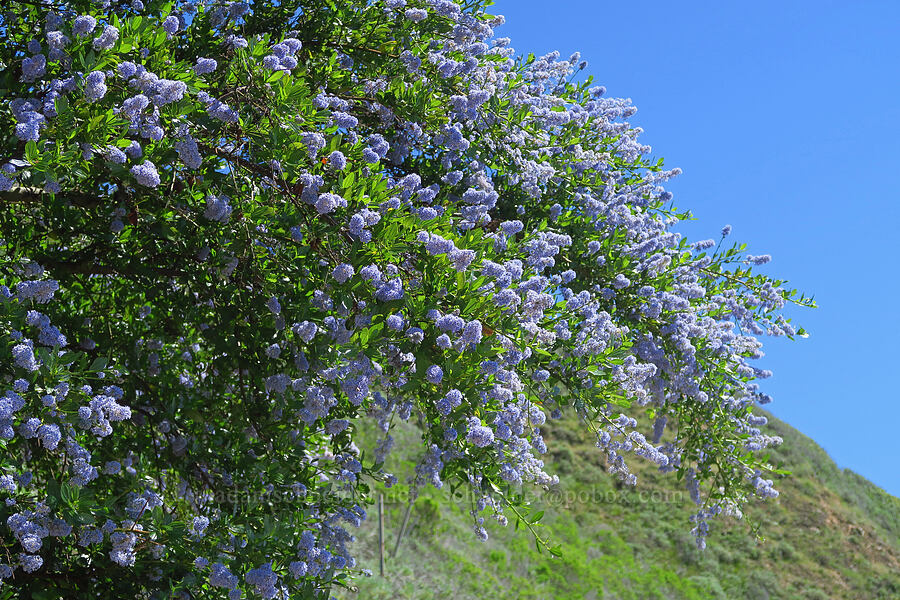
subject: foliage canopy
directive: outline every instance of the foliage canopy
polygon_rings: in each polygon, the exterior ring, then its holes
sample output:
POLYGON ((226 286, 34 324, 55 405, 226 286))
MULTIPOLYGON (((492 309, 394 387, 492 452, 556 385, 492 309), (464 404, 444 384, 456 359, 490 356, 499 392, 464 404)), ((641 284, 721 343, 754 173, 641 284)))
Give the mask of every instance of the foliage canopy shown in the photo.
POLYGON ((541 424, 571 410, 594 432, 614 475, 634 484, 625 459, 633 453, 683 478, 699 506, 695 531, 701 546, 712 514, 736 511, 751 495, 772 496, 771 466, 759 451, 774 442, 750 408, 768 400, 754 381, 769 374, 749 363, 762 355, 755 335, 797 335, 781 312, 786 301, 811 302, 751 268, 768 260, 722 240, 688 243, 670 228, 682 218, 661 183, 677 173, 652 160, 627 120, 635 108, 576 75, 585 67, 578 56, 516 57, 483 0, 322 0, 98 3, 12 0, 0 17, 0 241, 0 413, 1 577, 4 590, 75 597, 320 597, 359 571, 347 545, 364 514, 372 482, 394 482, 381 466, 391 447, 390 424, 411 419, 421 426, 424 453, 413 485, 463 485, 474 491, 473 529, 485 538, 484 515, 536 522, 515 499, 517 486, 554 484, 544 469, 541 424), (357 448, 353 437, 362 417, 372 418, 384 434, 375 448, 357 448))

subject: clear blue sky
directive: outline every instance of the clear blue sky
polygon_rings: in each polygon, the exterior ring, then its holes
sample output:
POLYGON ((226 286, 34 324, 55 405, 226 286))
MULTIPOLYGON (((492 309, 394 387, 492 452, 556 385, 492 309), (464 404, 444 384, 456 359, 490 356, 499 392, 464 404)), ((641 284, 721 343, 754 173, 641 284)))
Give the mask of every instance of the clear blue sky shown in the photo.
POLYGON ((794 342, 765 340, 767 356, 759 364, 776 372, 763 386, 776 398, 771 411, 821 444, 840 466, 856 471, 896 496, 900 496, 900 386, 894 376, 900 373, 900 23, 900 2, 764 1, 750 3, 576 0, 498 0, 491 11, 508 19, 496 34, 510 37, 518 53, 560 51, 566 59, 576 49, 589 63, 587 71, 615 97, 631 97, 639 110, 630 122, 645 129, 642 140, 671 167, 681 167, 685 173, 669 184, 679 208, 692 210, 697 220, 679 229, 693 240, 714 237, 725 223, 733 225, 733 239, 750 243, 749 252, 774 256, 766 271, 815 296, 820 309, 793 311, 794 321, 810 331, 810 338, 794 342))

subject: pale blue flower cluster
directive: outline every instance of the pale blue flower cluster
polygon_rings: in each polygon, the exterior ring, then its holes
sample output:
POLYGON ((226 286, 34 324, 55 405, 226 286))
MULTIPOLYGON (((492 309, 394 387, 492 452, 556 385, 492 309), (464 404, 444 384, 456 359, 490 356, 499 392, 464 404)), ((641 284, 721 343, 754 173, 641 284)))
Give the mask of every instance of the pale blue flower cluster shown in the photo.
POLYGON ((332 275, 338 283, 344 283, 350 279, 354 275, 355 271, 352 265, 345 263, 343 263, 333 268, 332 275))
POLYGON ((204 211, 204 217, 209 220, 224 223, 228 222, 232 212, 232 208, 229 202, 229 198, 223 195, 215 196, 209 195, 206 199, 206 207, 204 211))
POLYGON ((72 28, 72 34, 77 37, 83 37, 93 32, 97 25, 97 21, 93 16, 87 15, 81 15, 74 20, 72 28))
POLYGON ((214 72, 217 68, 218 64, 216 60, 211 58, 198 58, 193 68, 194 73, 197 75, 205 75, 214 72))
POLYGON ((482 425, 480 420, 475 417, 471 417, 467 423, 467 441, 477 447, 483 448, 492 444, 494 440, 494 432, 488 427, 482 425))
POLYGON ((271 47, 271 53, 263 58, 263 66, 267 69, 275 71, 280 70, 290 73, 299 64, 295 56, 302 46, 301 42, 295 38, 287 38, 271 47))
POLYGON ((115 27, 111 25, 106 25, 101 35, 95 38, 92 43, 94 50, 101 51, 106 50, 110 50, 117 44, 119 37, 119 30, 115 27))
POLYGON ((136 165, 129 170, 139 185, 153 188, 158 186, 160 184, 161 180, 155 165, 150 160, 146 160, 139 165, 136 165))

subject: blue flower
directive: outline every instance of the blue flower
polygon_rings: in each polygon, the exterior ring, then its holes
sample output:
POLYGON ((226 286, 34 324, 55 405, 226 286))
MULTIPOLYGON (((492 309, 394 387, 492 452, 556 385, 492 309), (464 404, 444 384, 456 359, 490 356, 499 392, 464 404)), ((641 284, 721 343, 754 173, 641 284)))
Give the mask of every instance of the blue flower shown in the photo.
POLYGON ((372 164, 379 162, 381 157, 371 148, 365 147, 362 152, 363 158, 367 163, 372 164))
POLYGON ((404 14, 407 19, 413 22, 419 22, 427 18, 428 14, 426 10, 414 8, 411 8, 406 10, 404 14))
POLYGON ((72 32, 76 37, 81 37, 91 33, 95 28, 97 24, 97 20, 93 16, 87 15, 83 15, 76 18, 73 23, 72 32))
POLYGON ((13 360, 16 366, 31 371, 36 371, 39 367, 34 355, 33 350, 31 345, 26 343, 22 343, 13 347, 12 352, 13 360))
POLYGON ((85 83, 85 97, 90 102, 94 102, 104 97, 107 91, 107 87, 105 84, 105 73, 101 71, 93 71, 86 76, 85 83))
POLYGON ((345 419, 333 419, 326 425, 325 429, 328 434, 333 435, 337 435, 346 430, 349 425, 349 421, 345 419))
POLYGON ((335 124, 344 129, 350 129, 355 128, 358 124, 358 119, 350 114, 338 111, 331 114, 335 124))
POLYGON ((452 333, 456 333, 462 330, 466 323, 464 319, 456 315, 446 315, 439 317, 434 324, 440 329, 452 333))
POLYGON ((217 61, 214 59, 201 57, 197 59, 196 63, 193 68, 194 72, 198 76, 214 72, 217 67, 217 61))
POLYGON ((131 168, 130 171, 140 185, 148 187, 157 187, 160 183, 160 178, 155 165, 146 159, 141 165, 137 165, 131 168))
POLYGON ((396 314, 392 314, 387 317, 385 321, 386 326, 390 329, 395 331, 399 331, 403 329, 405 325, 405 322, 402 316, 396 314))
POLYGON ((355 271, 352 265, 346 263, 342 263, 335 267, 332 272, 333 277, 340 283, 344 283, 354 275, 355 271))
POLYGON ((482 324, 477 320, 472 320, 464 325, 460 339, 469 346, 476 345, 482 340, 482 324))
POLYGON ((39 556, 20 553, 18 556, 19 558, 19 563, 24 571, 27 573, 31 573, 39 569, 43 564, 43 559, 39 556))
POLYGON ((115 27, 111 25, 107 25, 101 35, 94 39, 93 44, 93 48, 98 51, 112 49, 115 45, 119 38, 119 30, 115 27))
POLYGON ((22 66, 22 72, 21 81, 26 82, 31 82, 44 76, 46 69, 46 57, 42 54, 35 54, 35 56, 29 58, 27 57, 23 59, 22 66))
POLYGON ((193 518, 190 529, 190 533, 196 537, 201 538, 205 536, 207 527, 210 523, 209 518, 202 516, 198 516, 193 518))
POLYGON ((430 382, 434 384, 439 384, 443 377, 443 371, 440 366, 436 365, 430 365, 426 370, 426 379, 430 382))
POLYGON ((320 214, 327 214, 335 210, 340 207, 347 207, 347 201, 339 195, 331 193, 324 193, 319 195, 315 203, 316 210, 320 214))
POLYGON ((471 417, 468 422, 467 441, 475 446, 483 448, 493 443, 494 439, 494 433, 489 427, 483 426, 477 418, 471 417))
POLYGON ((204 217, 212 221, 227 223, 232 212, 232 208, 228 201, 228 197, 223 195, 217 196, 206 196, 206 207, 204 213, 204 217))
POLYGON ((47 450, 55 450, 61 439, 61 433, 59 427, 54 424, 45 424, 40 427, 36 435, 47 450))
POLYGON ((342 170, 347 167, 347 162, 346 158, 342 152, 335 150, 329 155, 328 160, 330 165, 334 168, 338 170, 342 170))
POLYGON ((180 26, 178 18, 174 16, 168 16, 164 21, 162 25, 163 30, 168 34, 168 38, 175 34, 178 30, 180 26))
POLYGON ((325 139, 322 134, 315 132, 307 132, 300 135, 303 143, 307 148, 310 159, 314 159, 318 153, 325 145, 325 139))

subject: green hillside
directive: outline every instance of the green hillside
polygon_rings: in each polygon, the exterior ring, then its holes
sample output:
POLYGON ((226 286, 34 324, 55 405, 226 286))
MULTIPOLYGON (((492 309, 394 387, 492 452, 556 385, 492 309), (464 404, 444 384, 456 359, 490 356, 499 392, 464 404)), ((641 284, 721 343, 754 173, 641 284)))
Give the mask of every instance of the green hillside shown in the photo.
MULTIPOLYGON (((713 521, 707 550, 696 550, 688 519, 693 507, 687 493, 681 491, 674 477, 658 474, 652 466, 631 461, 640 478, 637 488, 620 487, 604 470, 604 458, 588 437, 576 433, 571 423, 555 423, 546 432, 551 466, 561 479, 559 490, 533 493, 537 510, 545 510, 543 533, 562 546, 563 558, 553 559, 546 551, 539 553, 528 530, 488 523, 490 539, 482 544, 472 533, 469 498, 451 496, 449 492, 426 488, 412 509, 410 525, 396 556, 390 556, 403 518, 405 486, 385 490, 386 577, 378 576, 377 509, 358 533, 357 551, 361 567, 371 569, 375 575, 358 583, 358 591, 338 590, 336 596, 345 599, 533 598, 538 599, 691 599, 695 598, 802 599, 900 599, 900 502, 853 472, 839 469, 819 445, 784 423, 770 417, 771 429, 786 440, 772 455, 794 474, 779 482, 780 498, 749 506, 743 521, 724 518, 713 521), (760 540, 749 530, 750 521, 759 525, 760 540)), ((402 481, 413 466, 418 432, 411 427, 399 430, 392 466, 402 481)))

